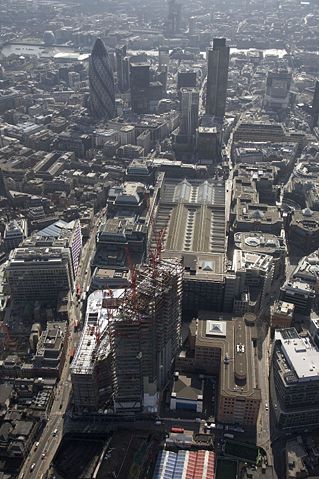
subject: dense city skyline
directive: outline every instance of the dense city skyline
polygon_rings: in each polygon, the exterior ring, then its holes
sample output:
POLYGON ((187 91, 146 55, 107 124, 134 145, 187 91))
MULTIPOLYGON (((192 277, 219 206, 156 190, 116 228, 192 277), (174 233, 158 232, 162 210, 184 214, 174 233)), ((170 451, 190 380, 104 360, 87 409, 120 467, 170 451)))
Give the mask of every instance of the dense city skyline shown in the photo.
POLYGON ((222 479, 251 478, 288 479, 318 476, 319 384, 319 20, 316 0, 178 0, 90 1, 0 0, 0 476, 6 479, 108 479, 211 478, 222 479))

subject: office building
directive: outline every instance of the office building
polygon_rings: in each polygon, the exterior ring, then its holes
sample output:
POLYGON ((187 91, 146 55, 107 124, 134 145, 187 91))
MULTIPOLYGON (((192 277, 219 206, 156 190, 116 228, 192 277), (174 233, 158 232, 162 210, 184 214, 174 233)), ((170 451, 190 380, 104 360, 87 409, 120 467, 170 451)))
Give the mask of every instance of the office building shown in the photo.
POLYGON ((96 267, 109 268, 113 269, 116 268, 127 269, 127 248, 135 262, 140 263, 146 255, 148 229, 146 224, 140 224, 135 222, 133 217, 120 217, 110 218, 101 226, 96 238, 96 253, 92 261, 91 265, 96 267))
POLYGON ((266 204, 262 204, 255 202, 249 202, 252 200, 248 198, 246 203, 245 196, 241 198, 237 198, 237 202, 235 210, 235 219, 233 225, 233 230, 236 232, 245 232, 258 231, 269 234, 280 235, 283 225, 282 218, 279 209, 275 206, 270 206, 266 204))
POLYGON ((271 308, 271 312, 270 323, 272 329, 290 328, 292 325, 294 314, 295 307, 294 304, 283 301, 275 301, 271 308))
POLYGON ((11 251, 6 269, 6 278, 12 298, 18 302, 24 302, 41 301, 47 303, 52 302, 56 302, 58 297, 61 292, 67 292, 74 289, 74 274, 71 254, 71 250, 68 247, 36 246, 29 245, 25 247, 20 247, 11 251))
POLYGON ((6 224, 5 229, 3 236, 3 242, 5 251, 8 252, 17 247, 18 247, 27 236, 27 222, 24 218, 19 220, 14 220, 6 224))
POLYGON ((213 41, 213 48, 209 48, 207 52, 208 70, 207 81, 206 104, 206 113, 209 115, 223 118, 225 114, 227 94, 229 58, 230 49, 226 44, 226 38, 215 38, 213 41))
POLYGON ((240 293, 248 290, 252 301, 255 300, 255 307, 258 311, 265 303, 266 298, 270 293, 273 280, 274 272, 273 258, 269 255, 265 254, 245 252, 239 250, 235 250, 233 256, 233 261, 232 270, 235 274, 240 286, 240 293))
POLYGON ((266 83, 266 87, 264 99, 264 108, 267 110, 279 111, 280 110, 285 110, 288 108, 290 100, 290 90, 292 79, 292 74, 285 70, 280 70, 278 71, 269 71, 267 75, 266 83))
POLYGON ((169 65, 169 48, 164 46, 160 46, 158 50, 158 54, 159 54, 158 58, 159 62, 159 69, 160 69, 164 66, 168 67, 169 65))
POLYGON ((216 126, 210 127, 199 126, 196 132, 196 151, 198 163, 205 165, 210 166, 216 165, 220 160, 222 139, 222 134, 221 129, 216 126))
POLYGON ((318 125, 319 115, 319 80, 316 80, 315 87, 314 95, 313 97, 312 108, 311 115, 312 113, 313 127, 319 126, 318 125))
POLYGON ((166 33, 169 35, 174 35, 180 32, 181 26, 182 5, 176 0, 169 0, 168 3, 168 15, 166 23, 166 33))
POLYGON ((35 354, 33 358, 33 365, 34 369, 39 369, 39 374, 46 376, 56 377, 60 377, 64 364, 68 342, 67 339, 67 322, 48 322, 46 330, 42 332, 42 334, 38 340, 35 354))
POLYGON ((193 142, 194 138, 198 125, 199 107, 199 91, 195 89, 187 88, 181 88, 181 134, 187 137, 188 142, 193 142))
POLYGON ((315 290, 313 286, 304 281, 297 279, 293 279, 287 281, 280 289, 280 300, 290 303, 294 304, 295 308, 295 313, 298 313, 302 315, 309 316, 316 296, 315 290))
POLYGON ((116 62, 117 78, 117 82, 118 88, 121 93, 128 91, 129 87, 129 59, 126 54, 126 44, 121 47, 116 49, 116 62))
POLYGON ((113 118, 116 114, 115 105, 115 97, 113 71, 108 53, 101 39, 97 39, 95 43, 91 54, 89 66, 89 78, 90 94, 89 107, 91 115, 98 120, 106 119, 105 120, 113 118))
POLYGON ((300 336, 294 328, 290 328, 275 331, 275 339, 273 351, 270 381, 270 387, 271 399, 278 426, 283 429, 288 429, 304 431, 307 428, 318 427, 319 421, 319 351, 311 335, 304 335, 300 336))
POLYGON ((82 236, 80 220, 74 220, 70 222, 66 222, 62 220, 58 220, 58 221, 39 231, 33 236, 31 241, 35 241, 36 246, 49 246, 50 244, 53 246, 61 246, 68 247, 70 250, 72 261, 73 276, 75 280, 78 269, 82 248, 82 236))
POLYGON ((283 275, 285 270, 285 265, 286 249, 284 239, 282 236, 276 236, 276 235, 259 232, 252 232, 235 233, 234 238, 235 248, 243 251, 247 253, 258 254, 265 254, 270 256, 273 258, 274 272, 274 277, 277 278, 281 275, 283 275))
POLYGON ((130 63, 130 76, 131 98, 131 105, 133 113, 141 114, 148 113, 149 109, 149 98, 150 76, 150 65, 147 63, 130 63))
POLYGON ((182 69, 178 71, 177 76, 177 88, 178 92, 181 88, 196 88, 197 84, 197 76, 196 71, 192 70, 188 70, 182 69))
POLYGON ((292 276, 294 279, 298 279, 302 281, 306 282, 314 288, 316 292, 319 292, 319 249, 309 255, 304 257, 301 259, 293 272, 292 276))
POLYGON ((247 314, 243 317, 232 318, 232 316, 208 311, 201 311, 197 319, 193 320, 190 326, 187 352, 182 351, 179 356, 177 366, 182 368, 184 363, 188 368, 207 374, 219 375, 218 397, 216 415, 220 422, 232 424, 236 423, 249 426, 256 426, 261 400, 261 394, 255 374, 255 359, 256 355, 255 344, 256 340, 255 315, 247 314))
POLYGON ((294 210, 292 218, 289 228, 288 237, 288 242, 291 249, 303 255, 306 255, 311 253, 317 249, 319 244, 319 211, 312 211, 309 207, 302 210, 294 210))

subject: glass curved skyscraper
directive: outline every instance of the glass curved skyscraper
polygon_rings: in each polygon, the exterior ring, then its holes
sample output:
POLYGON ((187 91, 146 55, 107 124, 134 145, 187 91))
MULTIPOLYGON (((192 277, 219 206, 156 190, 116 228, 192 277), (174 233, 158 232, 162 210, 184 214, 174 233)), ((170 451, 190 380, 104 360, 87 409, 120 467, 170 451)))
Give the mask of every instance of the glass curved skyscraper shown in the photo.
POLYGON ((114 80, 113 73, 108 54, 104 44, 101 39, 96 39, 90 58, 89 69, 90 100, 89 103, 90 111, 93 116, 98 119, 112 119, 115 115, 115 99, 114 80))

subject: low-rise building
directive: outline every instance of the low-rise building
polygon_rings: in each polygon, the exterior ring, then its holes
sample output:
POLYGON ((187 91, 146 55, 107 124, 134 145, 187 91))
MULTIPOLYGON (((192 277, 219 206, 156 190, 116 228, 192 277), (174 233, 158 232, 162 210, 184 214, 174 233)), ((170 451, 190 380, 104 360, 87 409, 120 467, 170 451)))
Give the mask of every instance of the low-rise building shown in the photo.
POLYGON ((307 282, 296 279, 297 280, 288 280, 280 289, 280 300, 290 303, 295 304, 295 312, 304 315, 309 315, 311 311, 316 295, 314 288, 309 284, 307 282))
POLYGON ((284 301, 275 301, 274 305, 271 308, 271 313, 270 324, 273 329, 290 328, 292 325, 294 315, 295 305, 284 301))
POLYGON ((288 237, 289 245, 293 250, 302 254, 310 254, 318 248, 319 240, 319 211, 313 211, 309 208, 306 208, 301 211, 299 210, 294 210, 292 220, 289 226, 289 233, 288 237))
POLYGON ((217 374, 219 378, 219 392, 217 410, 217 419, 221 422, 232 424, 237 423, 252 426, 256 425, 261 401, 261 393, 256 379, 255 348, 256 331, 255 326, 255 315, 247 314, 242 318, 234 318, 230 315, 215 313, 207 311, 201 311, 197 319, 192 322, 190 328, 187 355, 183 350, 177 359, 177 366, 182 370, 184 364, 188 370, 200 371, 206 374, 217 374))

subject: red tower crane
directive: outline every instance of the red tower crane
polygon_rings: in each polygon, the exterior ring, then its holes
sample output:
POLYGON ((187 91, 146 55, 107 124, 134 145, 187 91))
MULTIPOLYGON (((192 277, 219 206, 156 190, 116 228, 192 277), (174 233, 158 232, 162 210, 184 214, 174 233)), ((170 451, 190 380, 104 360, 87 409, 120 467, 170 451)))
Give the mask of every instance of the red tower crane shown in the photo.
POLYGON ((135 265, 132 260, 129 250, 128 246, 126 244, 125 248, 126 256, 127 256, 128 264, 130 272, 131 280, 131 292, 132 290, 131 296, 132 302, 134 306, 136 306, 137 294, 136 290, 137 288, 137 274, 135 265))

